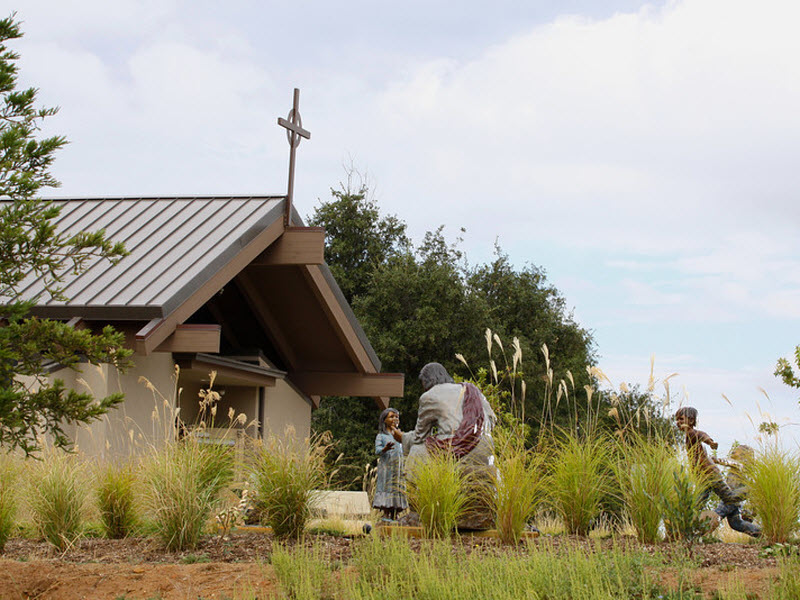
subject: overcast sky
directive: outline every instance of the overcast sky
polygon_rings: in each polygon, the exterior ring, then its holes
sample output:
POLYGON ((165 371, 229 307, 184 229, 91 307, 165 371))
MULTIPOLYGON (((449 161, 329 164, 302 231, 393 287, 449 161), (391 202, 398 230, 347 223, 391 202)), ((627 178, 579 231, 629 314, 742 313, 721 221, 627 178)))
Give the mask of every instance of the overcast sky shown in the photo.
POLYGON ((45 131, 67 135, 71 144, 60 153, 53 172, 64 184, 55 196, 234 194, 284 194, 289 144, 275 120, 289 111, 293 87, 301 88, 300 113, 313 138, 298 148, 295 204, 305 216, 344 178, 347 163, 367 174, 382 210, 406 221, 415 240, 443 223, 451 241, 465 228, 463 247, 471 263, 490 261, 496 239, 518 267, 530 263, 544 268, 582 325, 594 333, 600 365, 614 382, 646 383, 653 354, 657 379, 680 373, 670 380, 672 394, 699 408, 702 426, 726 448, 734 440, 755 442, 755 426, 767 412, 796 444, 800 427, 799 391, 786 388, 772 374, 776 360, 800 344, 800 204, 796 198, 800 183, 800 35, 800 4, 790 1, 705 0, 643 3, 630 0, 494 1, 439 2, 307 1, 48 0, 0 1, 1 15, 17 11, 26 35, 19 43, 23 84, 39 87, 41 103, 62 107, 45 131))

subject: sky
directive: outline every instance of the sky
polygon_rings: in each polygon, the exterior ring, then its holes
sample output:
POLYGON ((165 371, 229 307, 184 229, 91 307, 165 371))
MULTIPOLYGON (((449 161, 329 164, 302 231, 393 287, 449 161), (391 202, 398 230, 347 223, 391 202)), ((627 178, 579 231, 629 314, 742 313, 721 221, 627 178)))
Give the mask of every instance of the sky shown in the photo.
POLYGON ((497 243, 518 268, 536 264, 562 293, 576 320, 593 333, 599 364, 611 382, 647 385, 653 360, 657 395, 664 396, 666 379, 674 402, 698 407, 700 424, 726 450, 733 441, 758 443, 756 425, 773 419, 792 448, 800 441, 800 390, 790 389, 773 376, 776 361, 800 344, 800 168, 800 36, 796 35, 800 4, 789 0, 677 0, 673 1, 593 0, 464 2, 351 0, 324 2, 133 0, 0 0, 0 16, 16 12, 26 36, 12 47, 20 53, 21 84, 38 87, 40 104, 61 108, 44 126, 43 134, 65 134, 71 143, 59 153, 52 172, 63 184, 50 197, 243 194, 285 195, 289 144, 276 119, 290 110, 293 88, 300 88, 300 115, 313 136, 298 147, 294 205, 306 217, 346 179, 349 167, 365 177, 383 213, 401 217, 414 240, 442 224, 451 242, 460 237, 470 264, 488 262, 497 243))

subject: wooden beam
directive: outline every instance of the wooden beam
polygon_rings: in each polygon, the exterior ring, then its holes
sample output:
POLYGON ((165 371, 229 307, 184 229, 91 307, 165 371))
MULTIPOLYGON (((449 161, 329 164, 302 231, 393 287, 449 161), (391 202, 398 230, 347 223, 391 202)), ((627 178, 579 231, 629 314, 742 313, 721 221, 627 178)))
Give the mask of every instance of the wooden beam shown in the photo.
POLYGON ((157 352, 218 353, 220 346, 221 325, 213 324, 182 324, 177 326, 175 331, 153 351, 157 352))
POLYGON ((241 369, 231 366, 221 365, 215 362, 208 362, 196 357, 178 357, 175 362, 179 365, 182 373, 187 372, 194 372, 206 375, 212 371, 216 371, 217 375, 217 381, 221 386, 233 384, 227 382, 233 381, 239 385, 256 385, 268 387, 274 387, 276 384, 276 377, 250 371, 246 369, 241 369))
POLYGON ((259 298, 259 294, 249 272, 246 268, 235 280, 238 285, 260 325, 274 345, 284 364, 288 368, 296 368, 298 364, 298 359, 288 338, 284 335, 279 321, 259 298))
POLYGON ((324 240, 325 232, 323 227, 289 227, 276 241, 250 264, 257 266, 293 265, 317 265, 324 263, 324 240))
MULTIPOLYGON (((373 373, 377 370, 351 323, 341 306, 336 296, 318 266, 309 265, 302 268, 304 275, 309 282, 322 307, 349 356, 358 370, 362 372, 373 373)), ((378 395, 393 395, 380 393, 378 395)))
POLYGON ((170 314, 166 317, 159 319, 154 319, 136 335, 136 353, 146 355, 152 352, 174 332, 177 325, 181 324, 193 314, 226 284, 238 274, 281 235, 284 229, 283 221, 277 218, 273 223, 263 230, 243 248, 224 266, 205 282, 188 298, 170 314))
POLYGON ((404 375, 394 373, 371 373, 367 374, 355 373, 327 372, 297 372, 291 374, 289 378, 306 394, 310 396, 345 396, 368 397, 402 397, 404 389, 404 375))

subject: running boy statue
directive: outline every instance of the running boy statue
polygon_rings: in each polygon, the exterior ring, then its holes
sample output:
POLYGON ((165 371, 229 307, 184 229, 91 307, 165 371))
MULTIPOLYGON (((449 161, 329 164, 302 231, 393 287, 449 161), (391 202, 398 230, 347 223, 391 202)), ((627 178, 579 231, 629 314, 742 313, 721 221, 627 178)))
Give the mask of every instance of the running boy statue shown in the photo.
MULTIPOLYGON (((692 407, 680 407, 676 413, 676 426, 686 434, 685 442, 687 453, 692 466, 700 473, 708 478, 707 488, 702 497, 701 505, 713 491, 722 502, 714 511, 719 518, 726 518, 733 529, 744 532, 754 537, 760 535, 760 528, 739 518, 741 502, 743 498, 741 489, 738 494, 733 491, 723 478, 713 459, 709 457, 703 444, 707 445, 715 451, 719 445, 706 432, 696 429, 698 410, 692 407)), ((720 521, 716 518, 712 530, 720 521)))

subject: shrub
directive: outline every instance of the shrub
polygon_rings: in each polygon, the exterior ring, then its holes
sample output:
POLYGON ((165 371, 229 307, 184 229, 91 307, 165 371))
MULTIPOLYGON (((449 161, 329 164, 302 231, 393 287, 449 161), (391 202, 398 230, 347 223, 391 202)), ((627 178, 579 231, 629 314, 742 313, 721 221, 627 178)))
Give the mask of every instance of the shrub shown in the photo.
POLYGON ((700 514, 708 485, 708 476, 692 471, 681 464, 671 471, 672 487, 662 494, 660 499, 654 498, 654 503, 659 504, 664 514, 665 527, 668 538, 683 541, 690 544, 703 535, 707 528, 707 522, 700 514))
POLYGON ((797 529, 800 516, 800 459, 779 447, 777 443, 764 449, 745 465, 744 473, 749 487, 749 502, 760 520, 762 527, 762 535, 771 543, 788 541, 797 529))
POLYGON ((230 449, 221 445, 210 443, 203 443, 192 435, 179 442, 170 444, 159 450, 154 451, 145 467, 145 479, 148 485, 146 500, 152 516, 156 535, 168 550, 194 549, 197 545, 204 529, 219 501, 220 493, 233 479, 234 458, 230 449))
POLYGON ((252 463, 252 478, 257 506, 278 538, 296 538, 300 537, 311 514, 312 502, 312 491, 324 487, 328 481, 325 459, 330 449, 329 436, 316 437, 306 443, 298 441, 293 430, 289 429, 283 437, 272 436, 254 452, 252 463))
POLYGON ((444 537, 452 532, 460 518, 464 516, 473 500, 474 488, 469 477, 459 464, 458 460, 449 452, 431 452, 425 459, 417 459, 410 465, 407 478, 407 493, 409 504, 418 514, 424 534, 428 537, 444 537))
POLYGON ((606 438, 598 434, 588 433, 581 435, 570 432, 563 432, 556 442, 550 461, 547 483, 549 490, 549 499, 554 509, 563 520, 567 532, 582 535, 588 534, 591 523, 600 514, 603 500, 609 494, 612 481, 608 470, 610 461, 610 444, 606 438))
POLYGON ((38 532, 51 544, 62 551, 75 542, 81 534, 84 521, 84 514, 89 494, 88 479, 78 456, 54 449, 46 452, 42 460, 33 463, 28 494, 28 502, 38 532))
POLYGON ((103 532, 106 537, 112 539, 121 539, 131 534, 137 522, 134 493, 137 479, 134 470, 130 464, 110 463, 103 466, 98 478, 96 493, 97 506, 100 512, 103 532))

